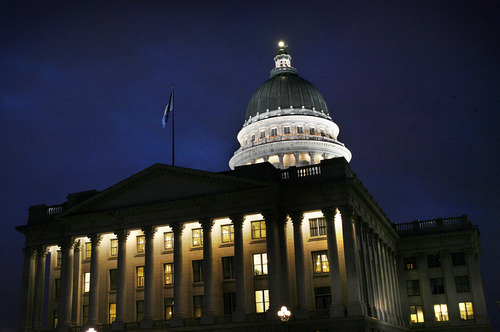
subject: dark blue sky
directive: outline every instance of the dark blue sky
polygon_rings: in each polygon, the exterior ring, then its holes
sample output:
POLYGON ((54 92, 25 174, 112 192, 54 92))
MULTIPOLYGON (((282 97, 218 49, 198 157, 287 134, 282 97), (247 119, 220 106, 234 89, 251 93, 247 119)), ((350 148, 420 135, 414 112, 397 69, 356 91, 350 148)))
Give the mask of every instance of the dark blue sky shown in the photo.
POLYGON ((499 25, 500 7, 498 1, 393 1, 190 1, 187 5, 171 1, 44 2, 12 1, 0 4, 0 114, 1 164, 0 191, 2 272, 0 276, 0 331, 13 331, 17 325, 24 238, 13 227, 27 223, 27 207, 41 203, 56 204, 63 202, 68 193, 92 189, 102 190, 155 163, 171 163, 171 129, 160 126, 171 85, 175 83, 176 165, 210 171, 227 171, 229 158, 238 147, 236 136, 242 125, 248 100, 272 69, 277 40, 285 39, 300 76, 312 82, 326 98, 332 118, 340 126, 340 139, 353 153, 351 166, 393 222, 405 222, 466 214, 481 229, 483 250, 483 279, 490 318, 495 327, 500 327, 499 313, 493 302, 500 299, 499 272, 500 160, 499 25))

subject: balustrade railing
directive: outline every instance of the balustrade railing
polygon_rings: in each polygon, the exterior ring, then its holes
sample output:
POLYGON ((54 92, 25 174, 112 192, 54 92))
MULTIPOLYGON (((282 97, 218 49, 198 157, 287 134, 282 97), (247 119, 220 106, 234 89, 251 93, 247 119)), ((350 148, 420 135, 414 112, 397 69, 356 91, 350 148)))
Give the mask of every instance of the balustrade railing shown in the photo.
POLYGON ((467 216, 464 215, 459 217, 443 218, 438 218, 433 220, 429 220, 421 221, 418 220, 408 223, 395 224, 395 228, 398 233, 403 234, 414 233, 431 232, 439 230, 450 230, 457 229, 472 228, 472 223, 468 220, 467 216))

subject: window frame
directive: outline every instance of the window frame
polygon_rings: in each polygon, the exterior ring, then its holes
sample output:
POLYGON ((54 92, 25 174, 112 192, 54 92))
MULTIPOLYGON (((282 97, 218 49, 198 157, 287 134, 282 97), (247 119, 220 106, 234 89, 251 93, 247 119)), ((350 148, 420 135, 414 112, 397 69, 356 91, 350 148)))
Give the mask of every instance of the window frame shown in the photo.
POLYGON ((460 318, 462 321, 473 320, 475 319, 474 314, 473 306, 471 301, 466 301, 468 302, 459 302, 458 304, 459 308, 460 318), (470 307, 468 310, 468 305, 470 305, 470 307))
POLYGON ((203 295, 194 295, 193 298, 193 317, 198 318, 200 318, 203 312, 203 295))
POLYGON ((234 256, 224 256, 226 257, 221 257, 222 268, 223 280, 230 280, 235 279, 234 258, 234 256))
POLYGON ((144 266, 136 266, 136 288, 143 289, 144 287, 144 280, 145 274, 144 276, 145 271, 144 270, 144 266))
POLYGON ((326 218, 322 217, 317 217, 319 218, 311 218, 309 219, 309 223, 310 237, 317 237, 326 236, 327 234, 327 227, 326 218))
POLYGON ((109 291, 116 291, 117 289, 117 269, 110 269, 109 272, 109 291))
POLYGON ((164 319, 168 321, 170 320, 174 313, 174 298, 164 298, 164 319), (167 315, 167 311, 169 307, 170 312, 167 315))
POLYGON ((84 246, 85 250, 84 252, 85 252, 84 258, 87 259, 91 259, 92 247, 92 243, 90 242, 85 242, 84 246))
POLYGON ((203 228, 195 228, 193 229, 192 230, 192 246, 195 247, 202 247, 203 245, 203 228), (198 240, 199 242, 199 243, 194 241, 198 240), (197 234, 199 235, 196 235, 197 234))
POLYGON ((112 302, 114 303, 109 303, 108 310, 109 310, 108 312, 109 320, 109 324, 112 324, 116 319, 116 302, 112 302))
POLYGON ((136 238, 136 249, 138 254, 142 254, 145 253, 145 235, 138 235, 136 238))
POLYGON ((83 281, 84 281, 83 285, 84 293, 89 293, 90 291, 90 284, 91 276, 90 272, 84 272, 84 274, 83 281))
POLYGON ((409 308, 410 316, 410 324, 420 324, 425 322, 425 319, 422 305, 410 305, 410 310, 409 308))
POLYGON ((194 283, 200 283, 204 281, 203 268, 203 259, 199 260, 192 260, 193 282, 194 283))
POLYGON ((265 253, 256 253, 252 254, 252 259, 253 273, 253 277, 264 276, 268 275, 268 263, 267 252, 263 252, 265 253), (259 261, 257 264, 256 261, 256 257, 259 257, 259 261), (257 269, 258 266, 261 269, 257 269))
POLYGON ((164 232, 164 250, 173 250, 174 246, 174 236, 173 232, 164 232))
POLYGON ((251 221, 251 238, 254 239, 262 239, 266 238, 267 235, 266 226, 265 220, 254 220, 256 221, 251 221), (258 227, 254 227, 254 225, 258 225, 258 227))
POLYGON ((434 317, 436 322, 445 322, 449 321, 449 312, 447 306, 447 304, 434 304, 434 317))
POLYGON ((313 273, 316 274, 322 274, 329 273, 329 268, 328 251, 326 250, 321 250, 319 251, 311 251, 312 260, 313 268, 313 273), (317 269, 318 265, 319 262, 319 270, 317 269), (325 265, 325 261, 326 263, 328 265, 325 265))
POLYGON ((113 257, 117 257, 118 255, 118 239, 110 239, 110 256, 113 257))
POLYGON ((418 267, 417 261, 417 257, 415 256, 408 256, 403 258, 404 269, 407 270, 416 270, 418 267))
POLYGON ((255 305, 256 313, 264 313, 268 311, 269 309, 269 290, 267 289, 260 289, 254 291, 255 301, 254 300, 255 305), (258 303, 258 301, 259 297, 260 297, 261 297, 262 301, 258 303), (260 307, 259 305, 261 305, 261 309, 260 307))
POLYGON ((234 225, 232 224, 224 224, 226 225, 221 225, 221 242, 224 243, 230 243, 234 242, 234 225), (225 235, 227 236, 226 234, 229 234, 229 239, 225 239, 225 235), (227 229, 225 232, 224 228, 228 228, 227 229))
POLYGON ((164 286, 169 286, 173 285, 174 281, 174 267, 173 263, 164 263, 164 286), (169 271, 167 271, 167 267, 169 267, 169 271))

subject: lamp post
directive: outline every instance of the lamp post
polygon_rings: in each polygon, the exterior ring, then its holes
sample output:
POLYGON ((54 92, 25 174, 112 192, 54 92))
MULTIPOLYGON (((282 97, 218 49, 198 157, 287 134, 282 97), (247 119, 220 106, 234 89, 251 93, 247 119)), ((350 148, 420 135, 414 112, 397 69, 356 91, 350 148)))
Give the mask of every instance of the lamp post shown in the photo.
POLYGON ((291 315, 291 313, 286 306, 282 306, 281 309, 277 314, 283 323, 283 328, 285 332, 286 332, 286 323, 289 319, 291 315))

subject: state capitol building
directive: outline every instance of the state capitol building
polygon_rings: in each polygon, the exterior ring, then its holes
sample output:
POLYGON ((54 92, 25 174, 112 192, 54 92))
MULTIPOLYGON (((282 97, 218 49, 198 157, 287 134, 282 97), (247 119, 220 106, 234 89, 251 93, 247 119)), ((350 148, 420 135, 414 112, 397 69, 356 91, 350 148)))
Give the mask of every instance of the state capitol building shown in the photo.
POLYGON ((466 216, 392 224, 349 165, 352 153, 338 140, 339 128, 330 115, 326 102, 314 85, 300 77, 284 44, 280 44, 270 76, 251 97, 238 138, 240 146, 229 162, 231 170, 217 173, 156 164, 102 191, 94 190, 68 194, 66 202, 56 206, 40 205, 30 206, 27 224, 16 228, 26 236, 19 331, 64 331, 73 332, 100 331, 335 331, 492 331, 487 314, 480 270, 480 233, 466 216))

